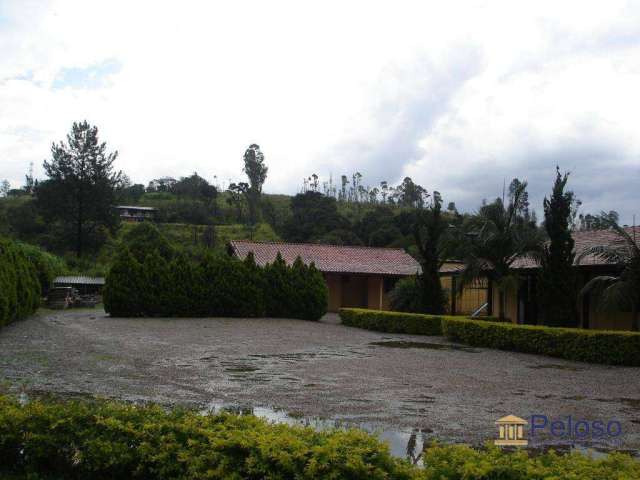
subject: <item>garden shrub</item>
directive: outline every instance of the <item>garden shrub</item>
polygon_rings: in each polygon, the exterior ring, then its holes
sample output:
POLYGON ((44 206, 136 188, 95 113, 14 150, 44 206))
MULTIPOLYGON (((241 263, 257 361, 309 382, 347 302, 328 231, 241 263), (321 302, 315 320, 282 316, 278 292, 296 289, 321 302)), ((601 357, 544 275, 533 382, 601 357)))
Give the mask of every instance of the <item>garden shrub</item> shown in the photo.
POLYGON ((415 275, 399 280, 389 294, 390 305, 393 311, 404 312, 418 313, 422 311, 422 290, 415 275))
POLYGON ((39 307, 41 292, 40 285, 36 268, 23 251, 16 243, 5 239, 0 239, 0 327, 13 321, 24 318, 34 312, 39 307))
POLYGON ((342 308, 339 313, 343 325, 389 333, 403 333, 438 336, 443 334, 441 325, 442 321, 445 316, 373 310, 352 308, 342 308))
POLYGON ((125 246, 117 257, 107 277, 104 292, 105 310, 113 316, 179 316, 186 317, 209 316, 244 317, 267 316, 318 320, 326 311, 328 292, 322 276, 313 266, 306 266, 300 261, 292 267, 287 266, 281 258, 264 269, 256 265, 253 255, 249 255, 244 261, 225 255, 206 254, 197 265, 183 255, 176 256, 173 260, 167 260, 156 250, 152 250, 141 264, 125 246))
POLYGON ((640 366, 640 333, 615 331, 591 330, 524 325, 455 318, 448 317, 443 320, 443 333, 450 340, 474 346, 545 355, 577 361, 617 365, 640 366))
POLYGON ((594 459, 578 453, 560 455, 550 452, 530 457, 526 451, 506 452, 491 445, 482 450, 460 445, 432 445, 423 453, 424 468, 413 467, 405 461, 392 457, 387 446, 371 435, 359 430, 329 430, 320 432, 308 427, 273 424, 250 415, 239 416, 227 413, 204 415, 181 409, 168 410, 153 404, 141 406, 111 401, 72 401, 62 402, 37 400, 23 405, 11 398, 0 396, 0 476, 9 478, 50 479, 134 479, 179 480, 211 478, 230 479, 305 479, 492 480, 496 479, 529 480, 539 479, 628 480, 640 478, 640 463, 627 454, 613 453, 602 459, 594 459))
POLYGON ((132 317, 143 316, 144 312, 143 306, 144 274, 142 265, 136 260, 128 249, 124 248, 115 259, 113 264, 106 278, 105 285, 103 292, 103 300, 105 311, 113 316, 122 317, 132 317))
POLYGON ((16 244, 34 266, 36 270, 42 296, 46 296, 49 289, 55 278, 66 273, 68 269, 63 259, 57 256, 42 250, 40 247, 33 245, 20 242, 16 244))

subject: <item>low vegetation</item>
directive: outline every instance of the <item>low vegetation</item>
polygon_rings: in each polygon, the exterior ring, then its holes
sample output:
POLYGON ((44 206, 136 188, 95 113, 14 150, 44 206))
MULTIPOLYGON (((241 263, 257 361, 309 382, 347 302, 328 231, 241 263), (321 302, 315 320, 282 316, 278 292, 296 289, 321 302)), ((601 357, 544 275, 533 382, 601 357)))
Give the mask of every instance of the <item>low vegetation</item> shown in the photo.
POLYGON ((424 468, 415 467, 391 455, 387 446, 371 435, 358 430, 331 430, 319 432, 311 428, 269 423, 250 415, 240 416, 227 413, 209 415, 178 409, 168 411, 157 405, 136 406, 119 402, 88 401, 34 401, 23 405, 8 397, 0 397, 0 474, 9 478, 32 479, 181 479, 223 478, 228 479, 377 479, 470 480, 509 479, 520 480, 572 478, 584 480, 633 479, 640 477, 640 463, 623 454, 613 454, 598 460, 575 453, 562 456, 552 453, 531 457, 524 451, 506 453, 494 447, 480 450, 464 446, 433 445, 423 453, 424 468))
POLYGON ((365 309, 347 308, 340 309, 340 315, 343 325, 365 329, 389 333, 401 333, 425 335, 438 336, 442 335, 442 319, 445 317, 441 315, 433 315, 409 313, 381 311, 365 309))
POLYGON ((640 366, 640 333, 632 332, 594 330, 522 325, 453 318, 448 318, 443 321, 443 333, 449 340, 474 346, 545 355, 577 361, 606 364, 632 366, 640 366))
POLYGON ((39 307, 41 291, 37 268, 29 259, 22 248, 17 243, 4 239, 0 239, 0 326, 6 325, 16 320, 22 319, 31 314, 39 307))
POLYGON ((313 265, 307 266, 299 258, 289 267, 280 256, 271 264, 263 268, 256 264, 251 254, 243 262, 230 256, 207 253, 196 262, 183 253, 177 252, 152 224, 143 224, 130 232, 107 277, 104 292, 105 310, 113 316, 137 317, 141 316, 220 317, 254 317, 265 316, 318 320, 326 311, 328 292, 322 275, 313 265))
POLYGON ((500 321, 491 317, 482 319, 472 319, 459 316, 433 315, 392 312, 348 308, 339 310, 343 325, 384 332, 429 335, 444 335, 449 340, 474 346, 545 355, 577 361, 606 364, 632 366, 640 366, 640 333, 630 332, 576 329, 538 326, 520 325, 500 321))

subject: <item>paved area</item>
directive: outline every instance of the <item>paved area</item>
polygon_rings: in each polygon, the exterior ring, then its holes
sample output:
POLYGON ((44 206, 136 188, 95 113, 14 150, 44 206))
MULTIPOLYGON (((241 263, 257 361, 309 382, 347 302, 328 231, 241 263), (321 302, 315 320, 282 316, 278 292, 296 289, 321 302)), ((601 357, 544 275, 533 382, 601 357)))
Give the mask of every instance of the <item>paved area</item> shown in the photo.
POLYGON ((0 383, 11 391, 48 392, 65 395, 95 395, 132 400, 151 400, 169 404, 187 404, 201 407, 227 405, 260 407, 269 412, 289 412, 289 416, 399 429, 417 429, 427 436, 449 441, 479 443, 496 437, 495 420, 510 413, 527 418, 532 414, 542 414, 552 418, 571 416, 575 420, 620 420, 624 433, 612 443, 608 439, 586 444, 640 450, 640 369, 591 365, 532 355, 456 346, 436 337, 377 333, 341 326, 335 316, 320 322, 277 319, 111 319, 101 310, 67 311, 41 311, 38 315, 0 330, 0 383))

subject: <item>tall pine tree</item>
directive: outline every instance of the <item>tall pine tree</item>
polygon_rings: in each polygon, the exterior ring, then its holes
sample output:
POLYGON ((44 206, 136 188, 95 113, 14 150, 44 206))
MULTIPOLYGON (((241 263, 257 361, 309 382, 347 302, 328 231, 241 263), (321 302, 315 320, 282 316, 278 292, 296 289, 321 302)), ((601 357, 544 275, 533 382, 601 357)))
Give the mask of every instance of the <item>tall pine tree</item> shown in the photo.
POLYGON ((117 156, 117 152, 107 153, 106 144, 98 142, 98 128, 85 122, 73 124, 71 133, 67 135, 67 142, 53 143, 51 150, 52 159, 44 161, 43 166, 49 179, 39 184, 36 190, 38 205, 47 221, 60 221, 63 227, 70 228, 69 237, 74 239, 76 255, 81 257, 88 242, 100 236, 100 231, 106 228, 113 230, 117 224, 118 219, 113 208, 116 188, 120 181, 121 173, 114 171, 113 164, 117 156))
POLYGON ((574 200, 573 192, 565 190, 569 173, 562 174, 557 166, 557 173, 551 196, 544 199, 545 228, 550 241, 544 245, 541 254, 541 268, 538 279, 537 292, 545 325, 577 327, 577 292, 576 275, 573 265, 575 256, 574 249, 574 241, 571 235, 570 225, 572 204, 574 200))

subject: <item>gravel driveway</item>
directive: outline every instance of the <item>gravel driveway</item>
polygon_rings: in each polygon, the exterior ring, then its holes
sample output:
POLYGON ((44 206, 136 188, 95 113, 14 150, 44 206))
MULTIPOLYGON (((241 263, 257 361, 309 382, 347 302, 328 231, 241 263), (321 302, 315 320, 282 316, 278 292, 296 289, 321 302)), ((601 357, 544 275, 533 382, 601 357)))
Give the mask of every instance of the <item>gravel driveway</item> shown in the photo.
MULTIPOLYGON (((60 311, 42 310, 38 315, 0 330, 0 379, 11 391, 42 392, 76 395, 96 395, 132 400, 151 400, 169 404, 186 404, 200 407, 234 405, 280 409, 294 417, 319 418, 383 429, 417 429, 429 437, 458 442, 480 443, 496 437, 495 420, 510 413, 526 418, 532 414, 543 414, 551 418, 572 415, 575 419, 620 421, 624 432, 614 443, 602 440, 583 444, 640 450, 640 368, 613 367, 578 363, 532 355, 456 346, 436 337, 377 333, 341 326, 332 316, 319 323, 282 319, 110 319, 102 310, 60 311)), ((553 440, 544 436, 536 441, 548 444, 553 440)))

